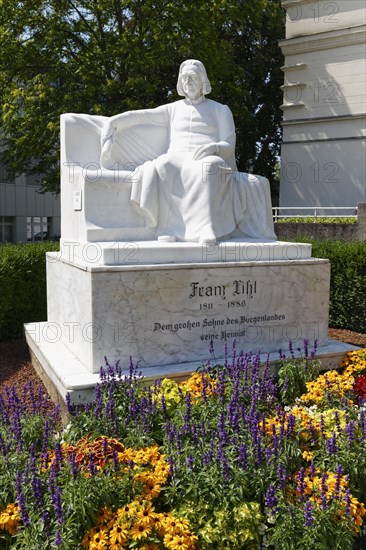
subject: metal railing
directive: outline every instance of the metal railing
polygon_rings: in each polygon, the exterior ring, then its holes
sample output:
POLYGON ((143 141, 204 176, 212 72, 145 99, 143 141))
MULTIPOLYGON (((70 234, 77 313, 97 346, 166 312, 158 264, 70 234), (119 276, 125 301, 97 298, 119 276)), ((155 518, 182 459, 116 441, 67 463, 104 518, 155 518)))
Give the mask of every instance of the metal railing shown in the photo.
POLYGON ((357 218, 357 207, 324 207, 317 206, 313 207, 273 207, 272 209, 273 219, 276 223, 279 219, 299 217, 304 218, 314 218, 316 222, 318 217, 325 218, 323 217, 350 218, 357 218), (333 212, 336 211, 349 211, 349 214, 338 214, 333 212), (293 213, 293 211, 301 211, 301 213, 293 213), (330 210, 333 213, 325 213, 330 210), (284 213, 291 211, 291 213, 284 213))

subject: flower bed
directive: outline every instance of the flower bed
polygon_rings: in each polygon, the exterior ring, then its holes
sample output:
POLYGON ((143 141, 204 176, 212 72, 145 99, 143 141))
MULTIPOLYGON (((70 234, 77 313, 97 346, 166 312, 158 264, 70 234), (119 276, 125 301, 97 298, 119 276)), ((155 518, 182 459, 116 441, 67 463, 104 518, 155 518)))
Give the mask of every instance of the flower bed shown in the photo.
POLYGON ((59 424, 57 410, 50 414, 46 409, 44 395, 29 384, 21 395, 10 387, 0 395, 0 548, 31 550, 58 547, 65 550, 82 549, 99 550, 131 548, 156 549, 259 549, 290 550, 327 549, 350 550, 361 540, 366 498, 366 349, 349 353, 340 370, 319 374, 319 366, 305 344, 304 359, 294 359, 291 345, 289 358, 281 357, 276 366, 276 377, 269 365, 261 365, 257 355, 234 355, 221 366, 204 368, 179 385, 166 378, 148 389, 133 366, 125 373, 117 366, 106 365, 102 372, 102 384, 96 388, 95 401, 81 410, 69 404, 70 420, 65 428, 59 424))

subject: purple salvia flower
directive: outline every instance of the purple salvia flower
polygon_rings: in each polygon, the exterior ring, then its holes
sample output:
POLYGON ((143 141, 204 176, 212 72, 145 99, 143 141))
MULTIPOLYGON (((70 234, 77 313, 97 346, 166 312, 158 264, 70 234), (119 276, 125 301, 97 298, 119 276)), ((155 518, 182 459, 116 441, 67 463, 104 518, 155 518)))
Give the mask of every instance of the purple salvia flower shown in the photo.
POLYGON ((63 521, 62 500, 62 496, 61 487, 57 486, 54 494, 52 499, 55 513, 55 516, 59 526, 63 526, 63 521))
POLYGON ((210 449, 204 453, 203 456, 203 463, 206 467, 207 466, 212 462, 213 458, 213 453, 211 449, 210 449))
POLYGON ((317 436, 316 431, 313 424, 312 420, 310 419, 307 425, 307 427, 309 431, 311 439, 311 441, 314 445, 317 441, 317 436))
POLYGON ((103 408, 102 399, 102 395, 101 386, 98 384, 96 384, 95 389, 95 399, 94 412, 95 418, 96 418, 100 417, 103 408))
MULTIPOLYGON (((165 396, 163 395, 161 395, 160 403, 161 411, 162 409, 164 419, 167 420, 169 416, 167 410, 165 396)), ((189 395, 188 393, 187 395, 189 395)))
POLYGON ((104 437, 103 440, 103 450, 104 458, 107 458, 108 454, 108 442, 106 437, 104 437))
POLYGON ((170 472, 172 476, 174 475, 175 471, 175 462, 173 456, 169 456, 168 459, 168 460, 170 467, 170 472))
POLYGON ((187 465, 190 470, 192 470, 194 465, 194 458, 192 454, 188 454, 187 459, 186 458, 187 465))
POLYGON ((307 527, 312 527, 314 522, 312 514, 312 506, 311 501, 308 500, 305 504, 304 511, 304 526, 307 527))
POLYGON ((183 428, 183 432, 187 434, 190 430, 191 412, 191 394, 188 392, 185 399, 185 404, 186 408, 185 413, 183 418, 185 423, 183 428))
POLYGON ((314 359, 316 355, 318 344, 317 338, 316 340, 315 338, 313 348, 310 355, 311 359, 314 359))
POLYGON ((334 431, 331 437, 332 438, 327 439, 326 442, 326 447, 327 451, 330 456, 335 454, 338 452, 338 448, 336 442, 336 435, 334 431))
POLYGON ((341 434, 342 429, 341 429, 339 413, 338 410, 335 410, 334 413, 335 420, 335 424, 337 429, 338 434, 341 434))
POLYGON ((265 495, 265 506, 271 509, 271 514, 275 514, 276 512, 276 507, 278 503, 278 499, 276 496, 276 491, 274 485, 271 483, 265 495))
POLYGON ((283 492, 285 490, 287 483, 288 475, 286 470, 282 464, 280 463, 277 468, 277 476, 279 483, 280 488, 283 492))
POLYGON ((71 470, 71 472, 73 479, 76 479, 79 473, 80 473, 80 469, 77 464, 75 460, 75 453, 72 453, 68 458, 71 470))
POLYGON ((289 504, 287 507, 287 508, 292 519, 293 520, 295 520, 295 516, 294 509, 293 505, 289 504))
POLYGON ((74 416, 76 412, 76 408, 74 404, 72 403, 71 399, 71 395, 72 394, 68 393, 66 395, 66 400, 67 410, 70 415, 70 416, 74 416))
POLYGON ((311 461, 311 463, 309 469, 310 479, 313 480, 315 478, 316 474, 316 469, 314 461, 311 461))
POLYGON ((61 466, 63 462, 63 458, 62 447, 60 443, 61 442, 56 442, 55 447, 55 460, 53 466, 53 467, 57 473, 60 471, 61 466))
POLYGON ((21 473, 17 470, 16 477, 16 484, 17 502, 19 506, 21 514, 20 513, 23 524, 28 528, 29 527, 31 523, 28 515, 28 511, 27 509, 25 496, 23 492, 22 481, 22 477, 21 473))
POLYGON ((287 434, 289 437, 293 436, 296 424, 296 417, 291 413, 289 413, 287 417, 287 423, 288 421, 287 428, 287 434))
POLYGON ((55 546, 60 546, 64 543, 63 542, 60 531, 58 530, 56 531, 55 540, 55 546))
POLYGON ((4 457, 7 455, 10 449, 10 444, 6 445, 4 440, 1 434, 0 435, 0 451, 4 457))
POLYGON ((325 430, 325 426, 324 417, 322 413, 320 416, 320 427, 322 438, 325 439, 326 437, 325 430))
POLYGON ((339 496, 341 484, 342 475, 343 473, 343 469, 341 465, 338 465, 336 471, 336 477, 335 492, 334 494, 335 498, 338 498, 339 496))
POLYGON ((97 473, 97 469, 95 465, 95 457, 94 453, 89 453, 89 462, 88 467, 91 477, 94 477, 97 473))
POLYGON ((299 472, 297 476, 297 488, 299 492, 300 496, 299 500, 304 502, 305 498, 305 491, 306 487, 305 476, 305 472, 303 466, 299 471, 299 472))
POLYGON ((272 456, 272 455, 276 455, 276 451, 274 448, 273 450, 269 447, 268 446, 265 450, 265 454, 267 463, 269 463, 272 456))
POLYGON ((328 505, 327 504, 327 497, 328 487, 327 483, 328 475, 327 473, 323 473, 322 475, 321 482, 321 508, 325 509, 328 505))
POLYGON ((20 407, 16 404, 15 404, 13 412, 12 423, 12 430, 15 441, 17 441, 17 452, 21 452, 23 448, 23 439, 21 419, 21 414, 20 407))
POLYGON ((115 472, 118 473, 119 469, 118 453, 117 452, 114 447, 113 449, 112 447, 112 457, 114 469, 115 472))
POLYGON ((348 516, 351 514, 351 494, 350 489, 347 489, 344 498, 346 505, 345 511, 347 517, 348 516))
POLYGON ((223 473, 224 484, 226 485, 230 478, 230 470, 227 458, 222 445, 220 443, 219 448, 217 453, 217 457, 221 465, 223 473))
POLYGON ((345 431, 347 435, 347 440, 350 446, 352 446, 354 442, 355 438, 355 423, 352 419, 350 422, 348 422, 345 428, 345 431))
POLYGON ((219 441, 225 445, 228 441, 229 437, 226 429, 225 422, 225 416, 223 410, 220 414, 217 429, 218 427, 218 431, 219 441))
POLYGON ((43 490, 41 478, 37 475, 36 468, 36 461, 35 457, 31 459, 31 466, 30 468, 32 476, 31 477, 31 485, 33 493, 33 497, 34 497, 37 508, 41 509, 44 503, 43 498, 43 490))
POLYGON ((305 338, 303 344, 304 342, 304 355, 306 359, 308 358, 309 354, 309 350, 308 345, 309 347, 309 343, 308 339, 305 338))
POLYGON ((201 426, 201 434, 202 438, 205 438, 206 436, 206 430, 204 421, 202 421, 201 426))
POLYGON ((364 409, 362 409, 360 415, 360 423, 362 434, 362 435, 361 441, 363 445, 366 439, 366 415, 364 409))
POLYGON ((289 339, 288 347, 291 357, 291 358, 295 358, 294 357, 293 342, 290 340, 289 339))

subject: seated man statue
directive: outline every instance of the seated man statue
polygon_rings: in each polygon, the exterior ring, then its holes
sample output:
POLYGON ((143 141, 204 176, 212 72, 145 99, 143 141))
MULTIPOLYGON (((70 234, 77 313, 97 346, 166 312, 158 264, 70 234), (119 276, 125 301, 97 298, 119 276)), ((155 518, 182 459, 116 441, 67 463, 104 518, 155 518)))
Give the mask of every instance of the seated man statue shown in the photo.
POLYGON ((248 236, 260 239, 275 240, 268 180, 247 174, 242 174, 237 171, 235 160, 235 129, 232 114, 228 107, 205 97, 212 90, 204 65, 198 60, 188 59, 181 64, 178 77, 177 91, 184 99, 155 108, 130 111, 108 118, 101 134, 101 167, 108 170, 113 169, 118 155, 113 154, 117 134, 123 139, 123 133, 135 127, 152 126, 163 127, 167 130, 166 150, 160 155, 143 163, 136 168, 132 183, 130 201, 144 216, 149 227, 158 229, 157 233, 159 241, 188 241, 213 244, 219 239, 248 236))

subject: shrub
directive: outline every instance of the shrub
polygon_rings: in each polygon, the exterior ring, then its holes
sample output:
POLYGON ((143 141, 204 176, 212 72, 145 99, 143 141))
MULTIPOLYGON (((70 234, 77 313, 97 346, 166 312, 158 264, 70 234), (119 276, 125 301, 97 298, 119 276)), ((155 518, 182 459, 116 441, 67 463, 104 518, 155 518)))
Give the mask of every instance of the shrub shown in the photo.
POLYGON ((59 249, 59 244, 52 242, 41 242, 37 243, 29 243, 7 244, 0 246, 0 341, 21 336, 23 329, 23 323, 46 320, 47 316, 46 283, 46 271, 45 252, 50 251, 55 251, 59 249))
POLYGON ((365 304, 366 302, 366 242, 358 242, 356 241, 347 243, 340 241, 325 241, 321 242, 307 238, 296 238, 296 242, 311 242, 312 246, 312 253, 313 257, 330 259, 331 266, 330 301, 329 326, 336 328, 341 328, 353 330, 357 332, 366 333, 366 327, 365 304))

